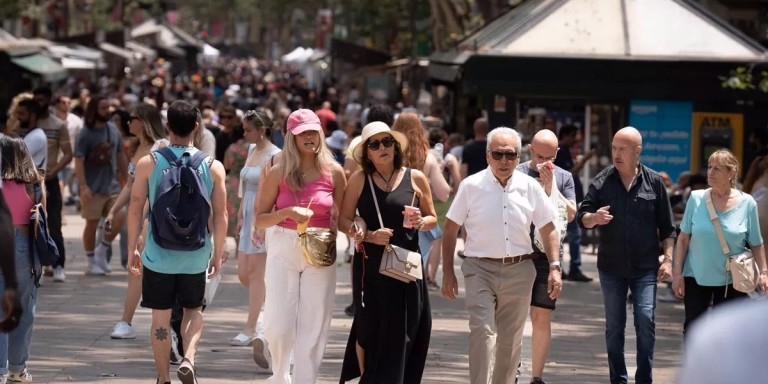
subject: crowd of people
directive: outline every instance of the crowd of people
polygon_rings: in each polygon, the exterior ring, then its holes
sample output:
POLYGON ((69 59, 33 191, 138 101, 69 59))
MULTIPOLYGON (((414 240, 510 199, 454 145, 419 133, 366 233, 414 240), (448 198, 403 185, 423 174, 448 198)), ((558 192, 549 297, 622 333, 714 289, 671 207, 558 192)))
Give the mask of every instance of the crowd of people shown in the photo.
POLYGON ((365 383, 420 383, 427 358, 432 324, 430 290, 455 300, 459 287, 454 265, 461 262, 469 321, 469 375, 472 383, 512 383, 518 380, 525 321, 532 319, 532 383, 542 384, 551 340, 552 315, 565 280, 591 282, 581 269, 581 231, 599 227, 597 263, 605 307, 607 352, 611 383, 629 382, 624 356, 627 295, 631 292, 637 338, 637 383, 652 383, 657 283, 671 280, 671 293, 685 302, 685 331, 711 306, 751 295, 733 288, 712 218, 717 216, 732 254, 750 249, 760 270, 758 290, 768 291, 768 275, 756 200, 737 189, 738 161, 727 149, 711 155, 702 191, 683 181, 677 191, 664 176, 641 164, 642 136, 631 126, 618 131, 612 141, 612 165, 597 174, 584 193, 579 172, 595 152, 574 159, 569 150, 577 144, 577 127, 538 131, 524 150, 521 134, 508 127, 491 128, 485 118, 475 120, 470 142, 439 128, 427 129, 418 111, 377 104, 363 108, 355 91, 343 96, 331 86, 319 95, 309 89, 305 78, 248 60, 229 63, 220 71, 172 80, 161 62, 123 85, 104 84, 105 94, 70 88, 38 88, 14 99, 0 142, 3 199, 13 205, 0 204, 1 235, 16 245, 13 260, 1 260, 5 295, 17 296, 19 300, 3 300, 3 313, 19 326, 0 338, 0 381, 28 383, 33 379, 27 368, 37 288, 42 281, 65 282, 67 251, 62 238, 63 206, 75 205, 86 223, 81 240, 88 260, 85 275, 110 275, 114 240, 120 237, 120 265, 129 271, 122 314, 110 333, 113 339, 136 339, 133 318, 138 305, 152 310, 151 337, 158 384, 170 383, 170 364, 178 364, 177 375, 183 384, 197 383, 196 352, 202 334, 207 282, 215 280, 228 256, 226 237, 236 238, 237 279, 248 292, 248 310, 241 331, 226 342, 234 346, 252 346, 255 365, 275 383, 315 383, 328 339, 336 286, 336 236, 348 236, 350 247, 342 253, 352 265, 353 301, 345 312, 353 318, 339 382, 360 378, 365 383), (59 253, 55 263, 41 263, 40 248, 30 243, 30 211, 39 204, 46 209, 50 238, 59 253), (562 263, 566 243, 571 259, 566 274, 562 263), (436 276, 442 262, 442 282, 436 276), (678 232, 674 220, 681 213, 678 232))

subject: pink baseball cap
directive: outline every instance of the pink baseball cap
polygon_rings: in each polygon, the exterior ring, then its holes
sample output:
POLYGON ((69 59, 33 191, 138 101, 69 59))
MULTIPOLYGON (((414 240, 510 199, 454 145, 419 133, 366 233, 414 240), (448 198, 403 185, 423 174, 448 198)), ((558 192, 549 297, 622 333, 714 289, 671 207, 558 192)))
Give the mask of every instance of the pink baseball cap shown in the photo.
POLYGON ((304 132, 312 130, 320 132, 322 131, 322 126, 319 117, 312 111, 308 109, 298 109, 289 115, 287 123, 287 129, 294 135, 298 135, 304 132))

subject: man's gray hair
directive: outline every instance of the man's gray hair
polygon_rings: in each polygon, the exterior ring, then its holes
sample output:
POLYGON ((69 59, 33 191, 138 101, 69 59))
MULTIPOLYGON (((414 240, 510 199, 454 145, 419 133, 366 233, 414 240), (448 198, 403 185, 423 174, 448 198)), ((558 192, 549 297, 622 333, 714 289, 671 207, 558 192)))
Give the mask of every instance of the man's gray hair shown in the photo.
POLYGON ((511 128, 505 127, 497 127, 489 132, 487 139, 487 143, 486 150, 489 151, 491 150, 491 143, 494 137, 498 135, 504 136, 508 135, 514 137, 516 141, 515 149, 519 157, 522 153, 521 152, 522 145, 521 143, 522 139, 519 133, 515 130, 511 128))

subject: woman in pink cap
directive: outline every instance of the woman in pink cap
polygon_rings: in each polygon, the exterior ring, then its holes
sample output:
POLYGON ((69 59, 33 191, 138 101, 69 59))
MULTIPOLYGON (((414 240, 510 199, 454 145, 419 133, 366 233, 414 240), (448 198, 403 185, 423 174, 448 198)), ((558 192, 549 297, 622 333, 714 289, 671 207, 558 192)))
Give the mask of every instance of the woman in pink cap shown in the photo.
MULTIPOLYGON (((272 357, 272 376, 269 383, 314 383, 324 354, 333 309, 337 267, 312 267, 303 258, 296 229, 297 224, 309 221, 308 226, 336 229, 337 214, 347 185, 344 171, 327 148, 319 119, 315 113, 306 109, 299 109, 289 116, 287 124, 288 130, 280 160, 269 171, 259 193, 256 214, 256 227, 266 229, 267 259, 265 278, 266 285, 265 316, 265 338, 272 357), (293 378, 290 374, 291 350, 295 350, 293 378)), ((261 347, 259 338, 254 343, 254 359, 259 366, 267 368, 266 348, 261 347)))

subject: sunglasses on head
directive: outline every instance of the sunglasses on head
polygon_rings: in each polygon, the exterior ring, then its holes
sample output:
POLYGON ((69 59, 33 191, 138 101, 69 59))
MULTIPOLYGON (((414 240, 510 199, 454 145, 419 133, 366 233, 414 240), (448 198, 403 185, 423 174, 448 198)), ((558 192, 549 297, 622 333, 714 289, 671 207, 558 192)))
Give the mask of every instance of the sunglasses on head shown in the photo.
POLYGON ((385 137, 380 140, 370 140, 367 144, 368 148, 375 151, 379 149, 381 144, 385 147, 383 148, 389 148, 393 146, 395 144, 396 140, 392 137, 388 136, 389 137, 385 137))
POLYGON ((507 160, 512 161, 516 159, 517 159, 518 153, 514 151, 490 151, 492 159, 498 161, 502 159, 504 156, 507 160))

